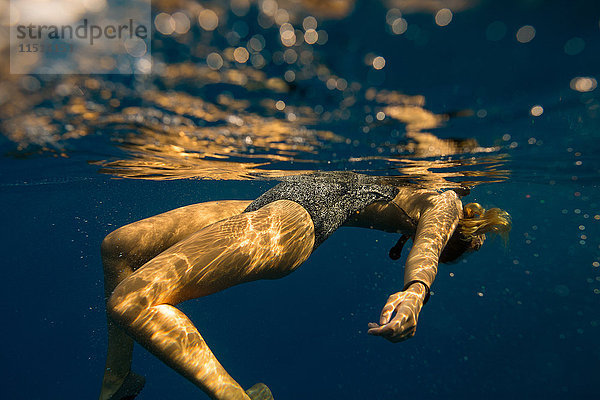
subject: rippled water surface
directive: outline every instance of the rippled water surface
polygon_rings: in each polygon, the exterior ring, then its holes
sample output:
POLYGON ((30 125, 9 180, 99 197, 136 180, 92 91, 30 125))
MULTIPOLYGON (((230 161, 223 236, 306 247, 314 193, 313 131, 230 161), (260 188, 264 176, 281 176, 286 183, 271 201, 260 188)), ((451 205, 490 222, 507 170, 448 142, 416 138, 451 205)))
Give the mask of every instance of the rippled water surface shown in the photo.
MULTIPOLYGON (((278 399, 394 399, 416 396, 420 398, 600 398, 597 376, 600 372, 600 256, 599 123, 600 8, 595 2, 431 0, 347 1, 238 0, 201 2, 153 1, 152 73, 148 75, 9 75, 6 63, 0 64, 0 198, 4 212, 2 241, 4 260, 3 399, 77 399, 98 397, 104 363, 106 330, 99 244, 105 235, 119 226, 184 205, 219 199, 254 199, 283 176, 320 170, 349 170, 438 189, 470 189, 468 200, 509 210, 514 225, 507 247, 496 239, 459 264, 441 266, 431 300, 422 312, 416 337, 396 345, 366 334, 367 323, 376 320, 387 297, 402 288, 402 261, 392 262, 386 254, 398 237, 380 232, 343 228, 322 245, 298 271, 282 280, 248 284, 182 305, 226 368, 245 387, 264 380, 278 399)), ((149 380, 139 399, 204 399, 199 391, 144 350, 137 347, 133 367, 149 380)), ((9 53, 5 39, 0 50, 5 60, 9 53)))

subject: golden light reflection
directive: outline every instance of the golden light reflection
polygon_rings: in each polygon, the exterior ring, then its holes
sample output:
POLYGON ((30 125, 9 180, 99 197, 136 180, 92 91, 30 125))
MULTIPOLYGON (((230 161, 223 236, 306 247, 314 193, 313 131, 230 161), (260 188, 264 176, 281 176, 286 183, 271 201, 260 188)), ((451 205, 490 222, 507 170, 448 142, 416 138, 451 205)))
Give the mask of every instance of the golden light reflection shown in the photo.
POLYGON ((586 92, 593 91, 597 86, 597 82, 595 78, 591 77, 574 77, 570 82, 570 89, 581 92, 586 92))
POLYGON ((407 132, 436 128, 440 126, 442 122, 446 121, 448 117, 445 115, 441 115, 435 114, 419 106, 404 106, 397 105, 393 106, 388 106, 383 109, 384 113, 392 118, 396 119, 405 124, 407 132))
POLYGON ((331 19, 337 19, 345 17, 353 10, 355 4, 355 0, 302 0, 298 1, 294 0, 280 0, 279 2, 280 6, 295 13, 301 11, 306 11, 314 16, 331 19))
POLYGON ((279 8, 276 12, 274 16, 274 17, 276 24, 280 25, 286 23, 290 20, 290 16, 287 10, 279 8))
POLYGON ((499 151, 500 147, 481 147, 476 140, 472 138, 462 139, 441 139, 430 133, 422 132, 407 132, 407 137, 413 140, 406 145, 406 150, 418 157, 426 158, 431 157, 440 157, 452 155, 470 153, 470 154, 485 153, 490 153, 499 151))
POLYGON ((242 63, 242 64, 247 62, 249 58, 249 54, 246 48, 242 47, 239 47, 234 50, 233 56, 234 58, 238 63, 242 63))
POLYGON ((223 58, 219 54, 215 52, 216 53, 211 53, 207 56, 206 60, 207 64, 210 68, 214 70, 218 70, 224 65, 223 60, 223 58))
MULTIPOLYGON (((400 186, 410 184, 429 190, 458 189, 472 188, 483 183, 496 183, 504 181, 510 177, 511 171, 505 167, 508 160, 507 154, 487 154, 466 158, 422 159, 409 157, 403 158, 383 157, 379 156, 369 157, 357 157, 349 160, 354 163, 372 162, 377 160, 384 161, 390 169, 394 170, 396 174, 379 177, 383 183, 400 186)), ((374 172, 366 170, 357 172, 372 173, 374 172)), ((493 148, 486 148, 491 153, 493 148)))
MULTIPOLYGON (((251 102, 222 93, 213 102, 176 90, 147 90, 142 93, 144 107, 132 106, 115 110, 121 105, 115 89, 110 89, 101 78, 67 77, 57 86, 32 96, 23 96, 24 102, 5 102, 0 111, 3 116, 2 126, 8 137, 24 149, 33 144, 48 146, 69 139, 77 139, 98 130, 124 132, 113 139, 129 156, 124 159, 93 162, 101 168, 100 172, 123 178, 159 180, 182 179, 270 179, 313 171, 324 167, 328 147, 349 143, 347 139, 330 131, 305 128, 318 122, 327 114, 307 106, 298 106, 279 99, 265 98, 260 100, 261 113, 246 111, 252 106, 251 102), (64 106, 57 108, 49 115, 39 115, 29 107, 49 96, 64 98, 64 106), (101 98, 103 102, 84 100, 80 87, 89 94, 101 98)), ((463 174, 460 169, 468 164, 444 161, 417 160, 423 158, 498 152, 498 147, 480 147, 474 139, 443 139, 422 130, 438 128, 449 116, 435 114, 425 109, 423 96, 409 96, 398 92, 369 88, 364 91, 364 99, 380 107, 371 118, 372 123, 391 123, 395 120, 404 124, 407 142, 376 147, 376 153, 386 153, 393 149, 411 158, 383 156, 350 157, 344 162, 347 168, 361 170, 364 164, 376 161, 395 169, 401 178, 442 188, 458 186, 452 179, 466 179, 472 186, 477 180, 494 181, 505 179, 507 172, 500 168, 490 169, 484 160, 476 159, 463 174), (476 169, 480 160, 482 173, 478 174, 469 170, 476 169)), ((168 66, 163 72, 165 86, 194 77, 199 70, 209 79, 214 72, 216 81, 238 82, 231 70, 219 72, 184 64, 168 66)), ((237 71, 237 75, 246 77, 246 87, 258 86, 267 87, 266 76, 237 71)), ((39 82, 32 77, 21 81, 24 87, 38 88, 39 82)), ((340 78, 333 80, 334 87, 341 90, 352 85, 340 78)), ((498 157, 497 163, 505 161, 498 157)))
POLYGON ((531 108, 530 113, 533 116, 537 117, 542 115, 544 111, 543 107, 539 105, 536 105, 531 108))
POLYGON ((408 95, 395 91, 382 89, 381 91, 374 88, 370 88, 365 91, 365 99, 379 103, 390 105, 397 105, 414 106, 423 107, 425 104, 425 98, 421 95, 408 95))
POLYGON ((311 30, 316 30, 318 25, 318 23, 315 17, 311 16, 306 16, 308 17, 305 17, 302 24, 305 31, 311 30))
POLYGON ((317 43, 318 39, 318 34, 316 30, 314 29, 307 29, 304 35, 304 39, 307 44, 313 44, 317 43))
POLYGON ((156 29, 161 33, 165 35, 170 35, 175 31, 176 23, 174 19, 168 14, 163 12, 156 15, 154 22, 156 29))
POLYGON ((200 25, 204 30, 208 31, 212 31, 216 29, 219 23, 219 19, 216 13, 212 10, 208 9, 203 9, 198 15, 198 21, 200 25))
POLYGON ((172 17, 175 23, 175 27, 174 29, 176 33, 180 34, 184 34, 188 32, 191 26, 190 19, 184 12, 179 11, 172 14, 172 17))
MULTIPOLYGON (((68 156, 63 147, 68 141, 96 134, 93 140, 107 140, 93 157, 104 159, 92 162, 101 172, 119 178, 155 180, 190 179, 272 179, 324 170, 348 169, 383 176, 384 181, 421 186, 430 190, 471 187, 484 182, 497 182, 507 179, 506 158, 497 147, 482 147, 473 139, 444 139, 426 131, 441 127, 451 116, 426 110, 424 96, 371 88, 321 64, 318 48, 328 41, 325 19, 345 17, 355 7, 353 0, 210 1, 211 10, 195 2, 157 1, 161 11, 153 21, 163 43, 189 43, 184 49, 194 56, 175 63, 164 53, 156 54, 156 74, 127 84, 111 78, 66 76, 47 82, 34 77, 10 78, 0 83, 0 122, 2 131, 24 151, 34 145, 68 156), (226 8, 230 3, 233 14, 254 19, 251 25, 273 30, 263 35, 237 25, 226 8), (369 128, 381 129, 366 140, 359 131, 366 121, 369 128), (274 64, 282 69, 278 76, 264 66, 274 64), (126 154, 114 151, 114 143, 126 154)), ((292 271, 309 256, 314 244, 314 230, 310 217, 298 204, 285 201, 239 216, 249 202, 218 202, 151 218, 121 229, 104 241, 103 254, 107 276, 107 297, 117 288, 109 304, 109 315, 151 351, 215 397, 244 397, 240 387, 229 377, 189 319, 173 306, 179 302, 249 280, 280 277, 292 271)), ((394 35, 407 32, 406 14, 421 9, 432 13, 438 26, 448 26, 454 14, 476 3, 471 1, 395 0, 385 20, 394 35)), ((420 243, 431 252, 419 260, 421 270, 435 262, 430 253, 441 249, 457 213, 455 194, 449 192, 443 200, 453 213, 436 215, 424 224, 426 236, 434 239, 420 243)), ((586 91, 596 88, 595 78, 577 78, 573 90, 586 91)), ((386 69, 386 58, 372 53, 366 64, 376 70, 386 69)), ((148 51, 131 42, 129 52, 142 55, 148 51)))
POLYGON ((452 12, 451 10, 447 8, 443 8, 436 13, 435 18, 436 24, 440 26, 445 26, 449 25, 452 20, 453 16, 452 12))
POLYGON ((372 62, 373 68, 377 70, 380 70, 384 68, 386 63, 385 58, 381 56, 378 56, 374 58, 372 62))
POLYGON ((408 28, 408 24, 406 20, 403 18, 397 18, 392 22, 391 27, 393 33, 397 35, 398 35, 402 34, 406 32, 408 28))
POLYGON ((510 172, 505 165, 507 159, 506 155, 499 154, 485 157, 471 158, 452 160, 453 159, 441 160, 400 160, 404 165, 398 167, 398 171, 404 175, 414 180, 424 187, 435 189, 473 187, 483 183, 496 183, 504 181, 509 178, 510 172))
POLYGON ((474 7, 479 4, 479 0, 386 0, 389 9, 397 9, 403 13, 407 14, 411 13, 428 12, 436 15, 440 10, 445 9, 452 10, 454 13, 467 10, 474 7))
MULTIPOLYGON (((194 4, 183 6, 166 2, 154 22, 158 31, 168 35, 185 35, 195 23, 204 30, 213 31, 222 24, 224 28, 208 35, 222 35, 229 41, 229 33, 236 32, 235 43, 220 49, 201 42, 191 50, 205 62, 156 63, 154 84, 135 92, 113 84, 101 78, 65 77, 52 84, 42 84, 38 78, 28 76, 3 82, 0 93, 11 93, 11 101, 4 100, 0 106, 2 130, 22 151, 36 144, 42 150, 68 155, 61 147, 65 140, 81 138, 95 132, 116 132, 112 140, 128 154, 120 160, 107 155, 106 160, 95 161, 101 172, 124 178, 143 179, 270 179, 329 167, 329 161, 340 163, 347 169, 363 170, 364 164, 373 161, 388 163, 402 175, 421 180, 436 178, 440 187, 454 185, 448 172, 435 163, 436 172, 426 172, 426 163, 415 168, 415 159, 496 152, 498 147, 481 147, 473 139, 443 139, 425 131, 441 127, 450 117, 445 114, 437 114, 425 109, 425 97, 388 90, 364 87, 364 83, 352 81, 336 75, 319 61, 317 48, 311 45, 326 43, 328 34, 319 26, 324 19, 335 18, 336 13, 320 13, 317 2, 266 1, 259 3, 263 15, 272 19, 272 28, 282 40, 274 49, 261 33, 249 34, 242 40, 244 28, 227 26, 231 22, 219 16, 225 15, 227 4, 216 1, 210 9, 194 4), (338 121, 366 121, 363 132, 378 128, 404 130, 397 140, 388 137, 364 150, 360 140, 350 140, 357 132, 331 132, 338 121), (296 103, 294 89, 315 77, 335 96, 341 96, 338 103, 326 108, 323 104, 296 103), (240 87, 244 94, 233 96, 229 88, 205 97, 205 88, 209 93, 215 84, 240 87), (269 75, 260 69, 272 62, 286 67, 281 75, 269 75), (47 100, 61 105, 52 110, 36 107, 47 100)), ((404 16, 414 8, 412 2, 397 2, 397 7, 387 11, 386 21, 392 31, 399 33, 407 28, 404 16)), ((464 7, 450 2, 423 2, 420 7, 436 8, 437 21, 444 23, 464 7)), ((581 91, 594 90, 595 78, 574 78, 571 86, 581 91)), ((374 69, 386 68, 386 59, 370 52, 364 61, 374 69)), ((231 11, 244 15, 251 3, 240 0, 231 11)), ((335 4, 346 11, 353 7, 353 1, 328 1, 321 4, 335 4)), ((139 68, 150 66, 150 60, 142 58, 139 68)), ((131 52, 144 52, 132 44, 131 52)))

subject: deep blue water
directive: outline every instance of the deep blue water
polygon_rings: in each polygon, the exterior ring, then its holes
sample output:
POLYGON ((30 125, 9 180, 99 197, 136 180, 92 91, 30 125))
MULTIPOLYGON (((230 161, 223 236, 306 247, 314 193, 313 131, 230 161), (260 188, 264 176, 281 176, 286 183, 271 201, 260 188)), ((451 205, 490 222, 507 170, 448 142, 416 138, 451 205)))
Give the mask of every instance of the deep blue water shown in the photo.
MULTIPOLYGON (((485 118, 474 115, 450 120, 432 132, 440 138, 475 138, 484 146, 500 145, 512 172, 506 182, 476 185, 467 200, 504 208, 512 215, 513 227, 507 247, 498 238, 459 264, 440 267, 432 298, 421 313, 415 338, 397 345, 366 334, 367 322, 376 321, 388 296, 402 288, 402 260, 394 262, 386 256, 397 235, 345 227, 325 242, 298 271, 281 280, 253 282, 182 305, 229 373, 246 388, 259 381, 267 383, 277 399, 396 399, 417 396, 422 399, 455 398, 600 398, 600 267, 600 161, 600 132, 598 90, 582 93, 569 88, 573 77, 600 77, 600 8, 592 1, 483 2, 472 9, 455 13, 448 27, 435 26, 431 13, 406 14, 407 21, 421 28, 422 42, 385 32, 385 6, 379 2, 361 1, 347 18, 322 22, 330 41, 318 51, 322 61, 339 77, 426 98, 426 109, 439 114, 462 110, 486 110, 485 118), (368 51, 385 57, 386 65, 381 76, 361 62, 368 51), (506 25, 506 35, 496 42, 486 39, 486 28, 496 20, 506 25), (534 25, 537 34, 530 43, 518 43, 514 34, 522 25, 534 25), (565 54, 564 44, 573 37, 583 38, 586 47, 576 55, 565 54), (529 113, 534 104, 545 110, 538 118, 529 113)), ((115 179, 87 161, 127 158, 111 141, 110 129, 80 139, 59 141, 69 158, 54 157, 54 152, 36 151, 25 156, 8 134, 0 138, 0 199, 2 206, 3 291, 0 298, 5 321, 0 334, 3 382, 0 395, 4 399, 97 399, 104 365, 106 330, 99 244, 106 234, 122 225, 187 204, 222 199, 253 199, 274 184, 259 180, 157 180, 115 179)), ((138 346, 134 356, 134 370, 148 378, 139 400, 205 398, 200 391, 138 346)), ((362 132, 363 113, 348 120, 314 124, 367 145, 372 142, 384 143, 400 125, 362 132)), ((286 93, 287 104, 321 104, 334 109, 337 97, 322 97, 318 89, 286 93)), ((155 46, 158 56, 171 43, 155 46)), ((325 152, 313 156, 326 162, 325 152)))

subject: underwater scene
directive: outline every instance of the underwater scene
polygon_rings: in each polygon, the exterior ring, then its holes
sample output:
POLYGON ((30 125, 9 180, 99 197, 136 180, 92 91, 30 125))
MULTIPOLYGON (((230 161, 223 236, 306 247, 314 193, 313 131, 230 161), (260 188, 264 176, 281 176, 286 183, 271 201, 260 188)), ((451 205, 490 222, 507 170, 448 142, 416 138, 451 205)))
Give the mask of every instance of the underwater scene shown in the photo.
POLYGON ((0 203, 2 207, 2 353, 2 399, 216 399, 339 400, 446 399, 600 399, 600 121, 600 3, 592 0, 220 0, 50 1, 0 0, 0 203), (105 41, 113 37, 112 21, 125 17, 138 37, 115 49, 101 43, 90 51, 72 49, 65 26, 94 29, 87 21, 110 8, 112 15, 99 22, 105 41), (29 39, 60 34, 63 42, 38 53, 20 35, 29 39), (44 26, 25 23, 24 9, 37 13, 44 26), (146 16, 149 23, 138 30, 131 22, 146 16), (71 54, 61 59, 58 48, 71 54))

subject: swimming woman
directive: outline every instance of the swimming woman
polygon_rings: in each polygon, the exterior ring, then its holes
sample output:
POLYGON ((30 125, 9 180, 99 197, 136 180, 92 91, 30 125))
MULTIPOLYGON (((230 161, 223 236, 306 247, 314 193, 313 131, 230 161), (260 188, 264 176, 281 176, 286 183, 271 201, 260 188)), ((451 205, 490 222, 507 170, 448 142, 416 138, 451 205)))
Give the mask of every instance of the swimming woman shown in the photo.
POLYGON ((396 186, 379 178, 349 173, 321 173, 289 177, 253 201, 235 200, 206 202, 183 207, 127 225, 109 234, 102 243, 109 334, 108 353, 100 399, 133 399, 143 387, 144 379, 130 370, 134 340, 200 388, 213 399, 273 399, 265 384, 257 384, 246 391, 226 372, 192 322, 175 306, 184 301, 205 296, 238 284, 255 280, 280 278, 294 271, 340 226, 352 226, 401 233, 402 237, 390 252, 391 258, 398 258, 402 245, 411 237, 413 245, 405 264, 404 283, 402 290, 390 296, 384 306, 378 323, 369 323, 369 334, 381 336, 392 342, 399 342, 414 336, 420 310, 429 298, 430 288, 436 276, 438 263, 454 261, 464 254, 481 248, 487 232, 505 233, 510 230, 509 214, 497 208, 486 210, 474 202, 463 206, 456 191, 437 192, 411 185, 396 186))

